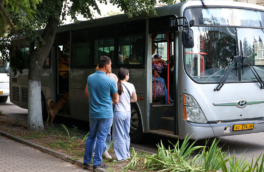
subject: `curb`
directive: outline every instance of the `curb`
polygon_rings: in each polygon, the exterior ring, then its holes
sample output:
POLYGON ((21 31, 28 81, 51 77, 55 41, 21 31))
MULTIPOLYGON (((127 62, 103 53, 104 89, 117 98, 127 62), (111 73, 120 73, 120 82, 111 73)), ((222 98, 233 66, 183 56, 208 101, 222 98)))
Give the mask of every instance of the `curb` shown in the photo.
MULTIPOLYGON (((22 143, 26 145, 34 148, 41 151, 42 152, 46 153, 61 159, 65 161, 69 162, 73 164, 75 164, 83 168, 84 168, 83 161, 79 160, 73 160, 72 157, 66 154, 58 152, 48 148, 36 144, 28 141, 24 139, 14 136, 2 131, 0 131, 0 135, 4 136, 15 141, 22 143)), ((97 172, 107 172, 109 171, 103 168, 96 168, 94 171, 97 172)), ((90 163, 87 169, 88 169, 93 171, 93 165, 91 164, 90 163)))

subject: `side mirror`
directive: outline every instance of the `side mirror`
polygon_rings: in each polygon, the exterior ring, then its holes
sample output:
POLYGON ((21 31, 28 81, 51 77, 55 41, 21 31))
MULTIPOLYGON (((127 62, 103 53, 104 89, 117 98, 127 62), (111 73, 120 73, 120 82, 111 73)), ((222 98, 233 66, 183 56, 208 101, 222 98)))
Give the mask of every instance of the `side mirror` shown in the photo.
POLYGON ((190 27, 194 26, 195 25, 195 21, 193 20, 192 19, 189 23, 190 27))
POLYGON ((194 47, 193 34, 193 30, 191 29, 187 30, 189 29, 185 30, 183 30, 182 33, 182 42, 184 47, 187 48, 192 48, 194 47))

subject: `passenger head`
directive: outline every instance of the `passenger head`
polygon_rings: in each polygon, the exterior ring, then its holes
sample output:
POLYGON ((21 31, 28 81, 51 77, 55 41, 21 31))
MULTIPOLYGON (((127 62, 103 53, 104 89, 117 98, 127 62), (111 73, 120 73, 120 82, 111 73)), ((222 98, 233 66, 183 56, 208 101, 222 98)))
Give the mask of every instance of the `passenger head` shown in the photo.
POLYGON ((123 92, 123 87, 121 81, 128 81, 129 79, 129 70, 125 68, 120 68, 118 72, 118 76, 117 74, 118 80, 117 84, 118 88, 118 93, 120 96, 123 92))
POLYGON ((106 73, 110 73, 111 71, 111 59, 109 57, 105 56, 101 56, 99 59, 99 69, 97 70, 102 70, 106 72, 106 73))
POLYGON ((159 54, 156 54, 156 56, 155 54, 153 58, 157 59, 161 59, 161 55, 160 57, 159 54))
POLYGON ((124 58, 122 54, 119 54, 119 63, 122 64, 124 63, 124 58))

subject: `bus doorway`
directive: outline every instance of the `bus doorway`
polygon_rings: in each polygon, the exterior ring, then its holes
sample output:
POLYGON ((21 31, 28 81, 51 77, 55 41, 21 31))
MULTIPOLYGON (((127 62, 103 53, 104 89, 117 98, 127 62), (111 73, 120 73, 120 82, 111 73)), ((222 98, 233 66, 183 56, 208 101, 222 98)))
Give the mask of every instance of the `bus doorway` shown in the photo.
POLYGON ((179 134, 176 131, 176 116, 175 112, 176 110, 176 103, 174 102, 175 92, 175 80, 176 72, 175 65, 176 67, 175 59, 174 37, 174 33, 166 33, 162 34, 151 34, 152 40, 152 57, 151 55, 152 61, 152 99, 150 121, 150 133, 172 135, 175 137, 175 134, 179 134))
POLYGON ((56 70, 56 101, 58 101, 61 99, 67 100, 65 102, 65 108, 60 112, 63 112, 67 114, 68 116, 69 112, 68 106, 69 102, 69 70, 70 52, 70 44, 66 43, 67 44, 61 44, 56 46, 56 51, 57 49, 56 56, 56 63, 57 61, 56 70))

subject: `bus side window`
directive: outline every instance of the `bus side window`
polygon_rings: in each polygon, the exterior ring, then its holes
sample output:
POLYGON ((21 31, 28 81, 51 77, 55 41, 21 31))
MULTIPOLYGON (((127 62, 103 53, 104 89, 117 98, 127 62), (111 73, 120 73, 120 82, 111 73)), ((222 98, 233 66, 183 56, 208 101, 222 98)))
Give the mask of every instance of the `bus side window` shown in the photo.
POLYGON ((114 38, 110 38, 112 39, 95 40, 94 45, 94 60, 93 64, 96 65, 98 64, 99 58, 99 57, 104 56, 108 56, 111 60, 113 65, 114 61, 114 38))
POLYGON ((121 37, 119 39, 119 50, 118 48, 119 54, 119 58, 121 57, 122 60, 119 60, 118 63, 120 65, 124 64, 127 65, 139 65, 144 63, 145 55, 144 51, 145 51, 144 41, 144 37, 141 35, 133 35, 135 36, 121 37))

